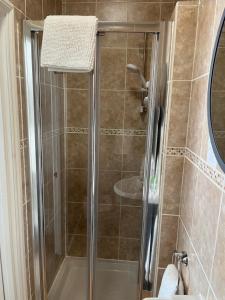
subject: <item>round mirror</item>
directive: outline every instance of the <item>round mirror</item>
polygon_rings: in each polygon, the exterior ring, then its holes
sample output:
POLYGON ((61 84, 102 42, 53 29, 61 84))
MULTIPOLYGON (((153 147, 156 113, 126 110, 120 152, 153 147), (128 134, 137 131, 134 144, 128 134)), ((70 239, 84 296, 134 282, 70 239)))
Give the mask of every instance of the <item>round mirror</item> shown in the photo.
POLYGON ((214 152, 220 166, 225 173, 225 19, 224 21, 225 15, 224 13, 219 29, 214 50, 212 64, 210 74, 210 81, 208 101, 208 116, 210 136, 214 152))

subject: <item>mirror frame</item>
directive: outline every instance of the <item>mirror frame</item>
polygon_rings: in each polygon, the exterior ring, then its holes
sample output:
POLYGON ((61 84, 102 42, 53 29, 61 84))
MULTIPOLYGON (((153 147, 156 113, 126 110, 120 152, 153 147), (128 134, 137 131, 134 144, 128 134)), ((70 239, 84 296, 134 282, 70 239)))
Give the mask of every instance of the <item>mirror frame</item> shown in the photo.
POLYGON ((209 73, 208 91, 207 100, 207 112, 208 126, 210 139, 214 154, 219 165, 223 172, 225 173, 225 162, 222 158, 219 151, 218 152, 218 147, 215 140, 213 130, 211 116, 212 91, 212 84, 214 72, 215 61, 217 56, 218 48, 222 31, 223 27, 225 24, 225 8, 221 17, 220 23, 218 28, 214 46, 212 54, 212 58, 209 73))

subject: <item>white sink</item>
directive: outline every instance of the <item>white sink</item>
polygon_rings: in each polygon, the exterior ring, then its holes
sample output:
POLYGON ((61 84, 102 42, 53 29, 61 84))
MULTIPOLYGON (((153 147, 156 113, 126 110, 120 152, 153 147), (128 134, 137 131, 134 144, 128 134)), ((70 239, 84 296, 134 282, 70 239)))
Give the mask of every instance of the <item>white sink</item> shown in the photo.
POLYGON ((143 187, 143 183, 140 178, 140 176, 132 176, 134 177, 126 178, 125 178, 119 181, 114 184, 114 192, 118 195, 122 197, 131 199, 142 200, 143 187))

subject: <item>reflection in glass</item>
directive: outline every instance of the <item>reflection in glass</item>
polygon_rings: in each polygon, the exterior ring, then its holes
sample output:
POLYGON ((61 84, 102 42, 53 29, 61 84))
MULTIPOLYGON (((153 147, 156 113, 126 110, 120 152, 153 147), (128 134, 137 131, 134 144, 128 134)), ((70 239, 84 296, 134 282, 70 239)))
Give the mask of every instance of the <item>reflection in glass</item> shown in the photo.
POLYGON ((223 25, 220 37, 216 54, 214 67, 213 72, 212 84, 211 89, 211 121, 213 134, 217 149, 222 160, 225 161, 225 26, 223 25))

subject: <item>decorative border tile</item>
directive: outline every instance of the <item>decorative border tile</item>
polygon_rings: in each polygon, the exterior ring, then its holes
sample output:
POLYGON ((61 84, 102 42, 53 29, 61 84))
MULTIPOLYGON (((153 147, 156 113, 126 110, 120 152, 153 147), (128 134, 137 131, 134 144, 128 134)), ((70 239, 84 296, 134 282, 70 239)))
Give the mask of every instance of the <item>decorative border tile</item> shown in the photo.
POLYGON ((166 150, 166 155, 169 156, 179 156, 184 157, 186 152, 186 149, 183 147, 168 147, 166 150))
POLYGON ((100 134, 103 135, 117 135, 134 136, 146 136, 147 132, 144 130, 127 129, 109 129, 101 128, 100 130, 100 134))
MULTIPOLYGON (((147 134, 146 130, 125 129, 115 129, 111 128, 109 129, 105 128, 101 128, 100 130, 100 134, 103 135, 116 135, 135 136, 146 136, 147 134)), ((88 128, 70 127, 66 127, 65 129, 65 133, 86 134, 88 134, 88 128)))
POLYGON ((71 127, 66 127, 65 129, 65 133, 69 133, 82 134, 88 134, 88 128, 71 127))
POLYGON ((189 149, 190 148, 182 147, 178 148, 168 147, 166 150, 166 155, 168 156, 172 156, 185 157, 197 167, 209 178, 220 188, 225 188, 225 175, 216 169, 213 168, 205 161, 189 149))
POLYGON ((190 161, 195 165, 220 188, 224 188, 225 179, 225 175, 217 170, 217 169, 212 168, 208 163, 191 151, 190 149, 186 148, 186 158, 190 161))

